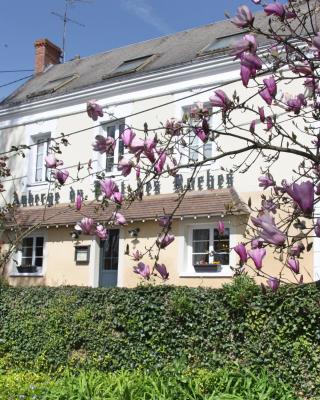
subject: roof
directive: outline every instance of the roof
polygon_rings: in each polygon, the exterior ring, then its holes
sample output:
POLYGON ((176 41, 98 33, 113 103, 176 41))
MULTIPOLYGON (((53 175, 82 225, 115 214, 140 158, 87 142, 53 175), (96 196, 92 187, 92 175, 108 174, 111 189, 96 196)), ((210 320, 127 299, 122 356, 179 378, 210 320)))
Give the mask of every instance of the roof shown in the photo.
MULTIPOLYGON (((24 226, 31 226, 38 225, 42 226, 73 225, 80 221, 84 216, 92 218, 98 222, 105 222, 110 220, 113 211, 115 211, 115 207, 111 205, 103 210, 97 202, 92 202, 83 206, 78 212, 73 205, 63 204, 44 209, 44 207, 34 207, 18 208, 15 217, 15 223, 24 226), (45 209, 45 216, 43 219, 44 213, 45 209)), ((175 218, 218 216, 226 214, 226 205, 232 205, 232 214, 238 215, 249 214, 247 207, 241 200, 233 188, 224 189, 188 192, 173 217, 175 218)), ((166 214, 171 214, 177 205, 178 194, 162 194, 164 195, 145 196, 142 201, 137 200, 128 205, 124 205, 120 212, 124 215, 128 223, 136 221, 149 220, 153 220, 166 214)))
MULTIPOLYGON (((142 69, 133 73, 120 76, 111 77, 106 80, 110 82, 119 82, 132 76, 140 76, 152 72, 190 63, 198 62, 204 59, 213 58, 229 53, 227 51, 215 51, 209 54, 199 56, 199 53, 216 39, 227 35, 240 34, 244 32, 227 20, 222 21, 183 31, 169 35, 119 48, 110 51, 52 66, 43 73, 32 78, 0 103, 0 107, 14 106, 26 102, 30 102, 44 98, 72 92, 81 89, 99 86, 106 82, 102 77, 110 74, 125 61, 154 54, 156 57, 142 69), (78 76, 52 93, 44 94, 40 97, 30 98, 30 94, 43 91, 50 82, 59 80, 65 77, 69 78, 74 75, 78 76)), ((256 21, 260 24, 259 20, 265 20, 264 15, 257 14, 256 21)))

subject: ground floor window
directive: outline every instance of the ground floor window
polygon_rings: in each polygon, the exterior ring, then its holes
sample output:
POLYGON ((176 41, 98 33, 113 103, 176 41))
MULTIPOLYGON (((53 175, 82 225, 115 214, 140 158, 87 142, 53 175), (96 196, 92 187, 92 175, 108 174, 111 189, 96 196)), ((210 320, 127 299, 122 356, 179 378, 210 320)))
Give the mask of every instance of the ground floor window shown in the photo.
POLYGON ((17 267, 18 272, 23 273, 42 273, 43 268, 44 256, 44 236, 29 236, 31 237, 26 237, 22 240, 21 249, 21 257, 17 267))

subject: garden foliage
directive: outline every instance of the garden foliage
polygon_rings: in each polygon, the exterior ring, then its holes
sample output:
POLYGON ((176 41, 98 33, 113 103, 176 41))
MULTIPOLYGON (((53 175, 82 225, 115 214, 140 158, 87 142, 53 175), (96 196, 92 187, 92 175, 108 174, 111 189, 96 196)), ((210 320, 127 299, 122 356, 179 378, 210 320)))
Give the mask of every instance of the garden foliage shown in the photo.
POLYGON ((221 289, 213 289, 161 286, 141 286, 134 289, 116 288, 111 289, 70 287, 58 288, 0 288, 0 368, 5 369, 30 369, 36 372, 60 371, 67 368, 105 371, 110 372, 120 370, 138 370, 153 371, 165 368, 177 362, 189 369, 198 368, 215 369, 236 363, 257 373, 267 370, 281 380, 306 396, 320 395, 320 293, 317 284, 302 285, 297 287, 285 286, 275 294, 270 291, 264 294, 244 276, 221 289))

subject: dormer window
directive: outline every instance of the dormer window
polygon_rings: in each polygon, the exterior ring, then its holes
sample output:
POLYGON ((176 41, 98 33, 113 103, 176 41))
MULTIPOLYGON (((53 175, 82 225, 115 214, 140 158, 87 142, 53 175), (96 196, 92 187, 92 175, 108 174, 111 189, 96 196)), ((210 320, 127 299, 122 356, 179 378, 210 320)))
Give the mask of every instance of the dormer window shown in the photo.
POLYGON ((199 52, 198 56, 205 55, 215 52, 223 51, 229 49, 238 41, 243 38, 244 35, 250 31, 243 31, 239 32, 228 35, 218 37, 199 52))
POLYGON ((41 96, 53 93, 55 92, 64 86, 65 86, 74 80, 80 77, 79 76, 78 74, 73 74, 71 75, 70 75, 51 80, 44 84, 41 90, 39 91, 33 92, 28 95, 27 94, 27 98, 32 98, 41 96))
POLYGON ((124 61, 124 62, 117 67, 109 74, 103 76, 102 78, 103 80, 107 79, 111 77, 127 74, 138 71, 142 69, 157 57, 156 55, 149 55, 141 57, 140 57, 124 61))

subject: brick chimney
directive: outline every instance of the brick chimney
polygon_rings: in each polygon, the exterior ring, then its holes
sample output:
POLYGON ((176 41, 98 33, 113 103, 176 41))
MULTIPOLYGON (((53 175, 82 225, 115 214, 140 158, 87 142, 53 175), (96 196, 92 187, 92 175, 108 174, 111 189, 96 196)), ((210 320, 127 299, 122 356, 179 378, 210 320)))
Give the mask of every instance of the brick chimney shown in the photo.
POLYGON ((35 74, 39 74, 43 72, 48 65, 53 64, 59 64, 62 53, 62 50, 47 39, 40 39, 35 41, 34 45, 35 49, 35 74))

